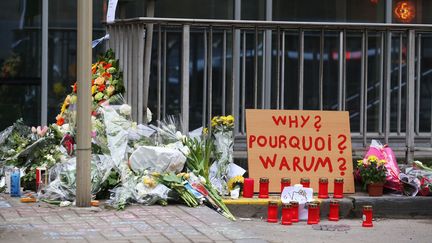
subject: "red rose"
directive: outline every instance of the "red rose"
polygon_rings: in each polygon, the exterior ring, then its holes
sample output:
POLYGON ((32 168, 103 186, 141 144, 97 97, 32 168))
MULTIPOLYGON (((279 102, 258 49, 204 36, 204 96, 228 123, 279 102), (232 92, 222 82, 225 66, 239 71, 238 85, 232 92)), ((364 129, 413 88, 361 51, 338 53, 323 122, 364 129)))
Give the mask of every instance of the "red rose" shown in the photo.
POLYGON ((98 89, 99 92, 103 92, 105 89, 105 85, 103 84, 99 86, 98 89))
POLYGON ((73 92, 76 93, 77 93, 77 83, 74 83, 73 88, 73 92))
POLYGON ((62 126, 64 123, 64 118, 63 117, 59 117, 57 120, 56 124, 59 126, 62 126))

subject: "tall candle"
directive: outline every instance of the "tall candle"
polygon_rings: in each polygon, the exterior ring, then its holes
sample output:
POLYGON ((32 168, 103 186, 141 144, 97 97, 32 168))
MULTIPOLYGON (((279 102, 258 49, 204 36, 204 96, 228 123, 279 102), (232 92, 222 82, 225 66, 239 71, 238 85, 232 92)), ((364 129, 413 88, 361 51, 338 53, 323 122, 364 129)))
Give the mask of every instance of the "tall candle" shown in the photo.
POLYGON ((246 178, 244 179, 243 192, 243 197, 248 198, 252 198, 254 194, 254 179, 250 178, 246 178))

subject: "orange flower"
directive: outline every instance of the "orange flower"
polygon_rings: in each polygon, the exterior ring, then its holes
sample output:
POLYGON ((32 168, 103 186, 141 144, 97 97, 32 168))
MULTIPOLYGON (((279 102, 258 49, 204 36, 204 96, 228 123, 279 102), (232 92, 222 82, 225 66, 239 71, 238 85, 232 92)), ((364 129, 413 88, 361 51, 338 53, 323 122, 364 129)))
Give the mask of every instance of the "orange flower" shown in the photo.
POLYGON ((59 126, 62 126, 64 123, 64 118, 60 115, 59 114, 56 118, 57 122, 55 123, 59 126))
POLYGON ((103 77, 110 78, 111 76, 111 74, 107 72, 106 72, 102 74, 103 77))

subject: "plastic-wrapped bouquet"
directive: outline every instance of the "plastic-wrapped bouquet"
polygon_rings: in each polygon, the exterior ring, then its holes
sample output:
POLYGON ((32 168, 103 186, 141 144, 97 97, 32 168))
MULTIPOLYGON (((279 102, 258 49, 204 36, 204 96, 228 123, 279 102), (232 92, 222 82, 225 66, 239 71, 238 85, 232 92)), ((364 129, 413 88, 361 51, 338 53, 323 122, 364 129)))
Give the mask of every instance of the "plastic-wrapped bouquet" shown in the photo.
POLYGON ((211 182, 219 192, 219 193, 226 196, 229 192, 227 185, 227 181, 231 178, 228 177, 230 165, 233 163, 233 159, 234 129, 234 117, 230 115, 228 116, 217 116, 212 118, 211 124, 211 128, 212 136, 214 143, 216 154, 215 152, 216 161, 212 165, 210 169, 210 180, 211 182))

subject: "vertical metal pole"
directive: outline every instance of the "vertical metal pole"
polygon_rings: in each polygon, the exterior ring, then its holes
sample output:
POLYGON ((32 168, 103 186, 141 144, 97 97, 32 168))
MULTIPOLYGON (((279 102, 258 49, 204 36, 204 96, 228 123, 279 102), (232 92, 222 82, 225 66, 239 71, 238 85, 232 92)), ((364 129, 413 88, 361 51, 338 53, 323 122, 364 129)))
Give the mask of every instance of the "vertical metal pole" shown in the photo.
POLYGON ((190 25, 183 25, 182 52, 182 79, 181 112, 182 120, 183 134, 186 134, 189 130, 189 88, 190 90, 189 83, 189 66, 190 44, 190 25))
POLYGON ((162 87, 162 110, 163 108, 162 115, 162 119, 165 119, 167 110, 166 105, 166 93, 167 75, 167 31, 168 30, 164 29, 164 35, 163 40, 164 38, 163 45, 163 68, 162 87))
POLYGON ((259 38, 258 33, 258 29, 256 26, 254 37, 255 37, 254 50, 254 108, 257 109, 258 103, 258 44, 259 38))
POLYGON ((138 123, 148 122, 147 121, 147 117, 145 116, 143 120, 143 114, 144 104, 143 100, 144 86, 144 51, 143 53, 145 42, 144 40, 145 36, 145 31, 142 25, 141 24, 137 24, 137 39, 138 45, 136 50, 137 50, 137 75, 137 79, 138 85, 137 89, 138 115, 138 123))
POLYGON ((419 126, 420 122, 419 123, 420 117, 420 109, 421 79, 421 34, 418 34, 417 37, 417 47, 416 45, 417 51, 417 55, 416 76, 416 91, 415 98, 416 96, 415 107, 415 133, 418 135, 420 132, 419 126))
POLYGON ((210 26, 208 42, 208 90, 208 126, 211 127, 212 111, 212 92, 213 72, 213 46, 213 30, 211 26, 210 26))
POLYGON ((344 33, 345 32, 341 31, 339 33, 339 44, 338 63, 339 64, 338 71, 338 110, 342 110, 343 94, 343 70, 344 66, 343 65, 343 61, 344 57, 343 50, 344 42, 343 44, 344 38, 344 33))
POLYGON ((381 34, 380 43, 380 47, 379 72, 379 83, 380 81, 379 88, 379 105, 378 124, 379 134, 381 135, 383 132, 383 119, 384 99, 384 58, 385 50, 384 52, 385 44, 385 34, 383 31, 381 34))
POLYGON ((363 118, 363 146, 365 147, 367 144, 367 134, 368 134, 367 130, 367 126, 368 106, 368 34, 367 30, 364 30, 365 33, 364 38, 364 48, 365 50, 363 58, 364 58, 364 73, 363 75, 364 81, 363 85, 364 95, 362 106, 364 107, 363 118))
POLYGON ((298 73, 299 81, 299 92, 298 97, 299 95, 298 102, 298 109, 301 110, 303 109, 304 99, 304 31, 301 29, 299 29, 299 52, 298 50, 299 56, 299 75, 298 73))
MULTIPOLYGON (((143 102, 142 109, 138 111, 140 114, 144 114, 145 121, 146 119, 147 121, 146 115, 148 104, 149 83, 150 81, 150 72, 151 68, 150 67, 152 52, 153 29, 153 24, 147 24, 146 27, 146 37, 145 46, 144 69, 144 76, 143 93, 138 95, 143 95, 143 102)), ((150 0, 149 2, 148 0, 147 11, 147 17, 153 17, 154 15, 155 4, 155 0, 150 0)))
POLYGON ((391 88, 391 59, 392 37, 391 32, 387 30, 386 33, 385 63, 385 68, 384 79, 385 88, 384 92, 385 102, 385 111, 384 109, 385 117, 384 115, 385 121, 384 125, 385 129, 384 132, 385 138, 385 142, 387 145, 389 141, 390 125, 390 116, 391 88))
POLYGON ((204 50, 204 54, 203 61, 204 59, 203 74, 203 87, 202 94, 203 92, 202 111, 202 126, 205 127, 206 127, 206 122, 207 114, 206 116, 207 110, 207 86, 208 80, 207 82, 208 73, 207 75, 208 69, 208 47, 207 34, 207 30, 204 30, 203 40, 204 50))
POLYGON ((402 52, 403 46, 403 35, 404 34, 400 33, 399 40, 399 58, 398 65, 399 63, 398 78, 398 100, 397 121, 397 134, 400 135, 401 133, 401 123, 402 117, 401 119, 402 113, 402 70, 403 54, 403 50, 402 52))
POLYGON ((79 207, 86 207, 90 206, 91 198, 91 136, 91 119, 90 115, 91 111, 91 71, 92 51, 91 44, 92 38, 93 0, 78 0, 77 13, 77 86, 78 90, 77 95, 78 99, 77 106, 77 137, 76 182, 76 205, 79 207))
MULTIPOLYGON (((265 94, 264 101, 264 108, 270 109, 271 107, 271 95, 272 77, 271 73, 272 55, 272 32, 270 29, 266 29, 268 30, 265 30, 266 35, 265 36, 266 41, 265 42, 265 67, 264 71, 265 73, 265 83, 264 90, 265 94)), ((272 19, 272 6, 273 1, 271 0, 266 0, 266 21, 271 21, 272 19)))
POLYGON ((222 64, 222 113, 225 117, 226 113, 226 63, 227 39, 227 33, 225 29, 223 33, 223 37, 222 64))
POLYGON ((393 15, 392 9, 393 11, 392 4, 393 0, 385 0, 385 23, 392 23, 392 13, 393 15))
MULTIPOLYGON (((232 30, 233 40, 233 48, 232 71, 231 94, 231 112, 235 119, 234 122, 234 134, 239 133, 239 120, 240 116, 239 112, 240 100, 240 58, 240 51, 241 37, 240 39, 241 30, 233 26, 233 32, 232 30)), ((241 0, 234 0, 234 19, 239 20, 241 19, 241 0)))
POLYGON ((319 109, 322 110, 323 110, 323 79, 324 73, 323 75, 324 69, 324 36, 324 29, 321 29, 320 38, 320 54, 319 65, 319 109))
POLYGON ((406 163, 407 163, 413 160, 414 156, 414 118, 413 114, 415 107, 415 46, 415 30, 408 30, 407 53, 407 89, 406 93, 407 97, 406 114, 406 163))
POLYGON ((280 101, 280 109, 284 109, 284 105, 285 97, 284 99, 285 89, 285 50, 285 31, 283 31, 282 34, 282 44, 281 63, 281 85, 280 90, 281 88, 280 101))
POLYGON ((241 113, 242 117, 241 128, 241 133, 244 134, 245 132, 245 104, 246 96, 245 98, 246 92, 245 93, 246 87, 246 54, 246 31, 243 32, 242 47, 242 66, 241 90, 241 113))
POLYGON ((42 52, 41 59, 42 57, 41 76, 41 125, 47 125, 48 91, 48 26, 48 13, 49 15, 48 6, 48 0, 43 0, 42 3, 42 52))
POLYGON ((277 57, 276 70, 276 109, 280 109, 280 90, 281 74, 280 76, 281 70, 281 59, 280 54, 281 46, 280 31, 280 27, 277 27, 276 35, 277 41, 277 46, 276 53, 277 57))
POLYGON ((160 121, 161 115, 161 86, 162 78, 161 80, 162 74, 162 49, 162 39, 161 26, 159 23, 158 30, 158 45, 157 49, 158 53, 157 56, 158 60, 157 69, 157 120, 160 121))

